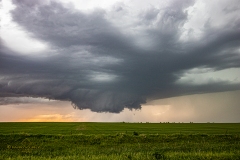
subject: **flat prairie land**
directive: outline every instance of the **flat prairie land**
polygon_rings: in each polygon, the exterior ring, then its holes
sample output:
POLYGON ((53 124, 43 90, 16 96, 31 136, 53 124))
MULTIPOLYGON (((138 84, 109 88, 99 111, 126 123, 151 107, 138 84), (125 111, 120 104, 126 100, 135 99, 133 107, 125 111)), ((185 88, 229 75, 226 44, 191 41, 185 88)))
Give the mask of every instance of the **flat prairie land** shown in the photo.
POLYGON ((123 123, 125 122, 117 123, 105 123, 83 122, 10 122, 4 123, 0 123, 0 134, 42 134, 47 135, 51 134, 56 135, 66 135, 81 134, 88 135, 92 134, 96 135, 103 134, 110 134, 110 135, 119 133, 130 134, 134 132, 138 132, 140 134, 240 134, 240 123, 123 123))
POLYGON ((118 160, 133 159, 137 160, 183 159, 229 159, 240 160, 240 123, 122 123, 93 123, 71 122, 62 122, 21 123, 23 122, 11 123, 6 123, 0 123, 0 159, 37 159, 79 159, 102 160, 118 160))

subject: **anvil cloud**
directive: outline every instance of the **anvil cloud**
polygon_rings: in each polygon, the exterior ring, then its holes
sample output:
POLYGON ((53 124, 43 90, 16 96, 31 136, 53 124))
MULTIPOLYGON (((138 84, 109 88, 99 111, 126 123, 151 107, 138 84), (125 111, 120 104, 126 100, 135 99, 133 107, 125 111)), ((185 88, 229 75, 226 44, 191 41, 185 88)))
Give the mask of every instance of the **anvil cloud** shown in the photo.
MULTIPOLYGON (((72 3, 65 3, 53 0, 11 0, 15 7, 9 12, 12 20, 29 38, 42 44, 43 48, 35 51, 28 51, 34 43, 20 47, 22 51, 17 51, 13 46, 21 44, 8 43, 5 37, 1 35, 0 52, 0 97, 12 97, 4 100, 6 104, 11 103, 13 97, 40 97, 58 100, 66 100, 71 101, 74 107, 81 109, 90 109, 97 112, 121 112, 124 108, 135 109, 140 109, 142 104, 151 99, 158 99, 200 93, 240 90, 240 9, 240 0, 206 1, 180 0, 139 2, 135 1, 127 1, 117 2, 106 8, 98 7, 86 10, 79 9, 72 3)), ((5 25, 4 32, 9 29, 5 25)))

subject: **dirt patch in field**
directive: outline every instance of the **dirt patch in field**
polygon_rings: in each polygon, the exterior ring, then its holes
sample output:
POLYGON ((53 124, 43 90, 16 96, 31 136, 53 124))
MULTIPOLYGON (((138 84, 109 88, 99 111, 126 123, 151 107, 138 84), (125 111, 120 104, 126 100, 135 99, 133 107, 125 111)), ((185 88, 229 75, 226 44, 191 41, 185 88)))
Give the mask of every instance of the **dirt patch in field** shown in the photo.
POLYGON ((77 127, 76 130, 86 130, 86 126, 85 125, 81 125, 77 127))

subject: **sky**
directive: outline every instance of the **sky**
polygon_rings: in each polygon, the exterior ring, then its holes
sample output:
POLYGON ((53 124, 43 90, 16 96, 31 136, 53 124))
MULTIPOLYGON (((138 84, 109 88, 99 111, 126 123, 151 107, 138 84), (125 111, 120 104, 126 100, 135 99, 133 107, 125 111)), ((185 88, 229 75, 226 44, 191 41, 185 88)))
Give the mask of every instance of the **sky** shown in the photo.
POLYGON ((135 122, 240 122, 240 29, 240 0, 161 0, 87 0, 0 0, 1 27, 0 32, 0 122, 14 121, 77 121, 116 122, 120 121, 135 122))

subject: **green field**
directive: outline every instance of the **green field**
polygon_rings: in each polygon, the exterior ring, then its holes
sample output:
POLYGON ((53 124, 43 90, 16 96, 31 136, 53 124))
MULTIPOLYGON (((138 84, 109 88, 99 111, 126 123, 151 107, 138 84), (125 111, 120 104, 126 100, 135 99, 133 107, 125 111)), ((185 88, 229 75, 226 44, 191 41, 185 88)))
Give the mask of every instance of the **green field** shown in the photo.
POLYGON ((139 159, 143 160, 152 159, 216 159, 240 159, 240 123, 225 124, 217 123, 156 123, 0 123, 0 159, 88 159, 99 159, 104 160, 111 159, 139 159))

